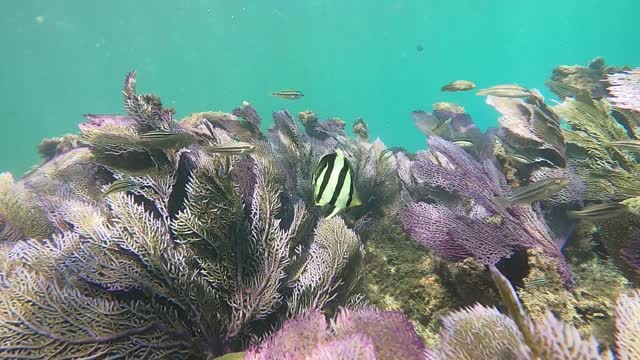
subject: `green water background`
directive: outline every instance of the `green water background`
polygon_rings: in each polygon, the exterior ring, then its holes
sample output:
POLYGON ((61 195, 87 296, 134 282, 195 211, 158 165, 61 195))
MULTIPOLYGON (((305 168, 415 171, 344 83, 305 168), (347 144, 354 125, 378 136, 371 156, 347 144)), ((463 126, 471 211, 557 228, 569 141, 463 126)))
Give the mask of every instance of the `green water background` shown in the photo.
POLYGON ((441 93, 438 88, 454 79, 469 79, 482 87, 511 82, 542 89, 543 95, 550 96, 543 82, 559 64, 585 64, 595 56, 604 56, 609 64, 640 66, 639 21, 640 0, 527 1, 487 0, 391 0, 250 0, 182 1, 2 0, 0 4, 0 114, 0 171, 10 171, 18 176, 39 161, 35 146, 44 138, 75 132, 85 113, 122 113, 121 88, 125 74, 132 69, 138 72, 138 91, 160 94, 165 104, 177 108, 178 118, 192 112, 211 110, 230 111, 244 100, 251 102, 269 123, 272 111, 285 107, 294 112, 312 108, 321 118, 339 117, 350 123, 358 117, 366 118, 373 136, 380 136, 388 146, 405 146, 412 151, 424 147, 424 137, 413 126, 409 112, 416 109, 430 110, 435 101, 452 101, 463 105, 483 129, 496 123, 497 114, 473 93, 441 93), (304 99, 294 102, 271 97, 269 93, 286 87, 304 91, 304 99))

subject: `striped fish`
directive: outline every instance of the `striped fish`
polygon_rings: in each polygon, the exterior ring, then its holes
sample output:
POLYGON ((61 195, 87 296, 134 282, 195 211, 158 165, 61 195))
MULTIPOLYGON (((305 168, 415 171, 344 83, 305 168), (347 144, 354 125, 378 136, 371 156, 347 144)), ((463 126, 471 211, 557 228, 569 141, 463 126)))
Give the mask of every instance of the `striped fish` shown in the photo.
POLYGON ((570 183, 570 179, 560 178, 549 178, 535 182, 528 185, 519 187, 512 191, 512 195, 496 197, 495 200, 497 204, 503 207, 507 207, 513 204, 530 204, 535 201, 546 199, 556 194, 566 187, 570 183))
POLYGON ((130 191, 135 189, 136 188, 136 184, 131 181, 123 179, 119 180, 116 180, 109 185, 104 191, 103 195, 106 196, 111 194, 120 192, 125 191, 130 191))
POLYGON ((233 143, 228 143, 220 145, 210 146, 204 146, 205 151, 223 154, 232 155, 240 155, 253 152, 256 148, 256 145, 250 143, 244 142, 231 142, 233 143))
POLYGON ((532 96, 532 93, 527 89, 523 87, 516 84, 506 84, 502 85, 498 85, 488 88, 480 90, 475 94, 481 96, 489 95, 499 97, 518 98, 522 98, 532 96))
POLYGON ((283 90, 276 92, 272 93, 273 96, 276 96, 284 99, 288 99, 293 100, 302 98, 304 95, 303 93, 297 90, 283 90))
POLYGON ((353 176, 353 171, 348 161, 340 149, 336 149, 335 153, 331 153, 322 157, 315 170, 313 179, 314 199, 317 206, 331 205, 335 208, 327 218, 328 219, 336 215, 343 210, 352 207, 357 206, 362 204, 355 188, 353 176))
POLYGON ((569 218, 576 219, 584 219, 597 220, 610 218, 618 216, 628 211, 627 205, 620 203, 615 202, 606 203, 593 205, 586 207, 581 210, 573 211, 569 211, 568 214, 569 218))
POLYGON ((154 148, 160 148, 164 149, 185 147, 191 145, 195 140, 193 136, 190 133, 182 132, 175 133, 164 130, 156 130, 148 132, 139 135, 140 141, 146 146, 154 148))

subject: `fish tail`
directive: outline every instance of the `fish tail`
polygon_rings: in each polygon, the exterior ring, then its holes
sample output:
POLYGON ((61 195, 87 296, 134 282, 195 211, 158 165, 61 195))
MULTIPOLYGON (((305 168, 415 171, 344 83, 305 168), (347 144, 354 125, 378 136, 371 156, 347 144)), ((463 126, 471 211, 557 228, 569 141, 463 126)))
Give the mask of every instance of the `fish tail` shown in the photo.
POLYGON ((353 207, 362 205, 363 204, 357 192, 354 191, 351 202, 349 206, 349 207, 353 207))

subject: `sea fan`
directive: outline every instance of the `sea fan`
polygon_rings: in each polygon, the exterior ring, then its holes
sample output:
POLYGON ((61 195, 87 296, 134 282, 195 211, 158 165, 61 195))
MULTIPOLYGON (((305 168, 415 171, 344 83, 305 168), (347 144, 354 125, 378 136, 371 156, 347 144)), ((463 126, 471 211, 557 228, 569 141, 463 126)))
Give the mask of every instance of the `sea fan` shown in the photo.
MULTIPOLYGON (((309 204, 285 187, 291 180, 280 172, 281 157, 260 136, 255 138, 257 150, 252 154, 230 156, 208 153, 203 145, 235 140, 227 128, 206 122, 176 123, 155 97, 135 94, 132 73, 124 85, 126 117, 108 115, 88 116, 89 122, 82 125, 85 144, 59 152, 16 184, 7 176, 0 203, 3 229, 15 239, 30 236, 34 240, 19 240, 0 256, 0 357, 67 357, 202 358, 244 348, 250 343, 266 337, 290 316, 320 309, 333 312, 341 305, 361 303, 360 287, 363 250, 359 237, 338 218, 318 222, 308 214, 309 204), (137 134, 162 129, 153 136, 166 136, 189 131, 189 144, 163 142, 159 147, 138 146, 137 134), (117 180, 127 187, 110 194, 108 185, 117 180)), ((241 111, 255 125, 250 109, 241 111)))

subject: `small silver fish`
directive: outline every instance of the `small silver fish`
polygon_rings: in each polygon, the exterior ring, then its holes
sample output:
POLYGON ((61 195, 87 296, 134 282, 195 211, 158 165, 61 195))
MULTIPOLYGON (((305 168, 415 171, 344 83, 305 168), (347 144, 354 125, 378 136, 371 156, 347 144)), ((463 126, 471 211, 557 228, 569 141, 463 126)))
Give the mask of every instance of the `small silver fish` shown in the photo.
POLYGON ((605 147, 613 147, 633 152, 640 152, 640 140, 636 140, 635 139, 631 140, 625 140, 609 142, 604 144, 605 147))
POLYGON ((130 180, 126 180, 122 179, 120 180, 116 180, 109 185, 105 190, 103 194, 105 196, 107 196, 114 193, 125 191, 130 191, 136 188, 138 186, 130 180))
POLYGON ((276 92, 272 93, 273 96, 276 96, 285 99, 293 100, 302 98, 304 95, 303 93, 297 90, 283 90, 276 92))
POLYGON ((506 206, 514 204, 530 204, 535 201, 546 199, 556 194, 566 187, 571 182, 569 179, 561 178, 549 178, 547 179, 541 180, 525 186, 519 187, 513 191, 511 195, 505 196, 501 196, 494 198, 499 205, 506 206))
POLYGON ((475 95, 484 96, 489 95, 498 97, 519 98, 524 98, 528 97, 533 96, 532 92, 525 88, 516 84, 507 84, 503 85, 498 85, 488 88, 480 90, 475 95))
POLYGON ((231 142, 225 144, 209 146, 205 146, 203 150, 210 152, 229 155, 241 155, 255 151, 256 145, 250 143, 244 142, 231 142))
POLYGON ((628 211, 628 207, 621 203, 613 202, 600 204, 592 205, 576 211, 568 211, 568 217, 574 219, 584 219, 597 220, 610 218, 618 216, 628 211))
POLYGON ((458 137, 453 140, 453 144, 454 144, 462 148, 466 148, 473 147, 474 145, 474 143, 471 138, 463 137, 458 137))
POLYGON ((452 92, 463 91, 467 91, 472 89, 476 87, 476 86, 473 82, 466 80, 456 80, 446 85, 441 88, 441 91, 447 91, 452 92))

